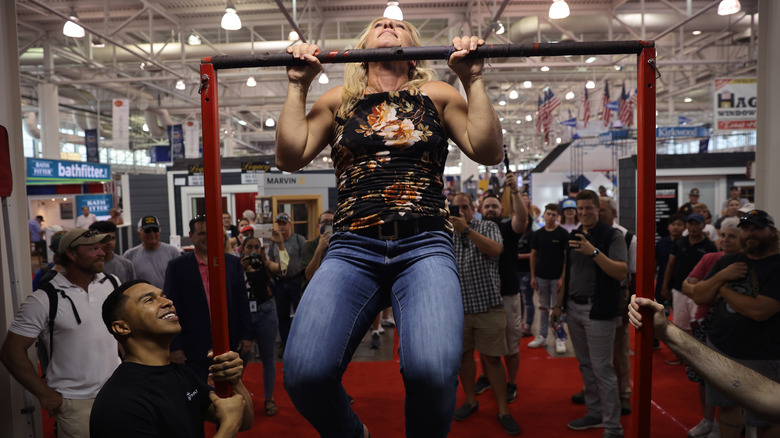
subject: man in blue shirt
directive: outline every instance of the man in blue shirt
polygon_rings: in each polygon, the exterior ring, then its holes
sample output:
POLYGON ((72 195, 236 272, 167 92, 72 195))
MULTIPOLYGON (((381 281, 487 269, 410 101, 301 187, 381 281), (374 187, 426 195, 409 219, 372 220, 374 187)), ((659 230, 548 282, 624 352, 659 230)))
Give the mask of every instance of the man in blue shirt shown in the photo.
POLYGON ((41 264, 47 263, 47 257, 46 244, 44 237, 45 232, 41 225, 43 221, 43 216, 39 215, 32 219, 30 219, 28 223, 28 227, 30 234, 30 241, 34 244, 36 251, 41 255, 41 264))

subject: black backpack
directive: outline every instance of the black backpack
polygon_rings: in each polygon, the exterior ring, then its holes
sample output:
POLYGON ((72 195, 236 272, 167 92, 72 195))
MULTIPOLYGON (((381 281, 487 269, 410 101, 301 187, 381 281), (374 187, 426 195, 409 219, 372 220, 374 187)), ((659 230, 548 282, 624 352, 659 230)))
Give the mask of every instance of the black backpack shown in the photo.
MULTIPOLYGON (((48 320, 49 330, 49 343, 48 350, 39 341, 38 350, 38 357, 41 365, 42 377, 45 378, 46 371, 49 361, 53 354, 53 338, 54 323, 58 307, 59 296, 61 296, 70 302, 77 324, 81 324, 81 319, 75 306, 72 300, 63 290, 57 289, 50 283, 50 278, 40 283, 38 288, 44 290, 49 300, 50 307, 48 320)), ((104 277, 99 283, 103 283, 108 279, 112 284, 115 290, 119 285, 113 275, 104 273, 104 277)))

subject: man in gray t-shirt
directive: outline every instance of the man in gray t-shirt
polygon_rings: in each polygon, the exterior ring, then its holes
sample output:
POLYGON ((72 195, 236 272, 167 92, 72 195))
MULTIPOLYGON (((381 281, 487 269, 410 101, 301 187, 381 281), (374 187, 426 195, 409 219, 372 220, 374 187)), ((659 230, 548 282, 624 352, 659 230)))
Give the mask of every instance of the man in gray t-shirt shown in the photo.
POLYGON ((138 222, 138 234, 142 242, 141 244, 128 250, 124 253, 124 257, 132 262, 136 278, 146 280, 151 284, 161 289, 164 287, 165 274, 167 267, 169 261, 179 256, 181 252, 176 248, 160 241, 160 225, 158 219, 153 216, 145 216, 138 222))
POLYGON ((302 263, 303 250, 306 240, 303 236, 292 232, 292 224, 288 213, 281 213, 275 218, 276 228, 273 232, 272 242, 269 249, 271 261, 279 263, 281 270, 277 272, 271 272, 273 279, 272 288, 276 301, 279 331, 283 350, 286 344, 292 322, 291 313, 291 305, 294 312, 301 298, 301 289, 305 267, 302 263), (279 252, 286 252, 288 257, 281 257, 279 252), (286 258, 290 260, 285 264, 286 258))

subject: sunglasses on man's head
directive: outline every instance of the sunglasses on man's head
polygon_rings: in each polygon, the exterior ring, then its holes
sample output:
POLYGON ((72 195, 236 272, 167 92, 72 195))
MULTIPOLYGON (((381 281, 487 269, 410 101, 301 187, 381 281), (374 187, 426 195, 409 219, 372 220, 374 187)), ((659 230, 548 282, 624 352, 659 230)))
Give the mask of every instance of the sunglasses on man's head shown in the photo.
POLYGON ((74 248, 77 241, 82 238, 89 238, 94 236, 98 234, 98 231, 94 230, 87 230, 71 241, 71 242, 68 247, 70 248, 74 248))
POLYGON ((156 233, 160 231, 161 230, 157 227, 152 227, 144 229, 144 233, 148 234, 151 233, 156 233))

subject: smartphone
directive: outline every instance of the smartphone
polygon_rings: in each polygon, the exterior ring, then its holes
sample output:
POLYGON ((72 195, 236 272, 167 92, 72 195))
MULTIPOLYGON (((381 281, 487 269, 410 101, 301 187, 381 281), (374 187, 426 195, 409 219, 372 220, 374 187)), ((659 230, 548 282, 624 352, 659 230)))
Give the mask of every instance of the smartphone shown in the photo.
POLYGON ((329 233, 333 234, 333 225, 325 225, 320 228, 320 233, 321 235, 327 232, 331 232, 329 233))
POLYGON ((272 228, 270 227, 257 227, 254 231, 254 236, 263 239, 270 239, 272 236, 272 228))
POLYGON ((459 210, 459 206, 455 205, 451 205, 450 204, 449 209, 450 216, 460 216, 459 210))

